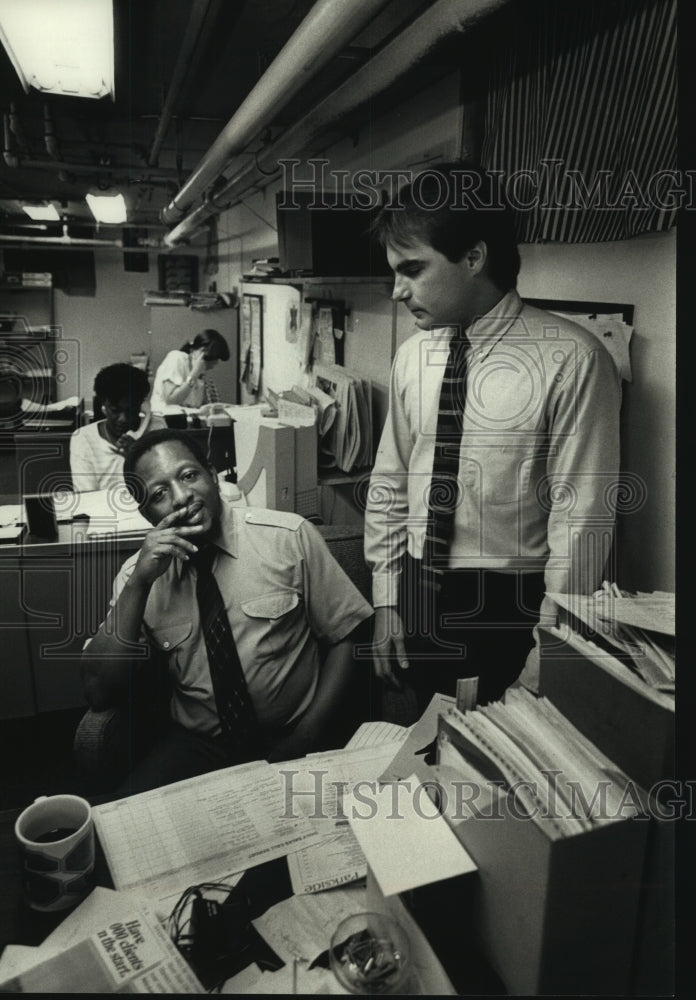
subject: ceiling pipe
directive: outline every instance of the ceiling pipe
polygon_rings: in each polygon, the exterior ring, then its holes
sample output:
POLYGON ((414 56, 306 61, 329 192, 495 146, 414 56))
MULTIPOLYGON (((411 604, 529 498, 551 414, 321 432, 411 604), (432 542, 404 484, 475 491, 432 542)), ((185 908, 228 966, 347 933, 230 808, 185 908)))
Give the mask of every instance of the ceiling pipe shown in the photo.
POLYGON ((4 112, 3 117, 4 138, 3 157, 6 164, 9 168, 17 169, 19 165, 19 159, 14 149, 13 135, 11 129, 9 115, 4 112))
POLYGON ((292 157, 305 149, 330 126, 395 83, 450 35, 463 32, 510 0, 438 0, 347 80, 256 156, 253 163, 243 162, 235 174, 201 206, 184 219, 164 237, 165 244, 170 247, 190 237, 207 219, 240 200, 242 194, 254 187, 269 184, 269 175, 277 172, 279 159, 292 157))
POLYGON ((186 211, 214 180, 220 175, 231 158, 242 151, 307 82, 385 6, 388 0, 317 0, 314 6, 239 107, 174 199, 162 210, 161 219, 170 226, 182 218, 186 211))
POLYGON ((44 103, 43 108, 44 134, 44 141, 46 150, 53 160, 60 161, 61 157, 60 149, 50 108, 48 103, 44 103))
POLYGON ((172 168, 160 168, 152 169, 141 164, 133 165, 122 163, 111 163, 107 166, 96 164, 86 164, 52 160, 38 160, 22 159, 23 168, 28 169, 58 171, 68 170, 74 174, 96 174, 100 173, 117 174, 124 174, 128 177, 134 176, 143 179, 137 181, 144 183, 175 183, 178 175, 176 170, 172 168))
POLYGON ((186 75, 190 68, 193 53, 199 40, 202 26, 210 7, 211 0, 194 0, 166 97, 158 122, 151 149, 148 158, 148 166, 156 166, 161 148, 169 126, 173 112, 180 95, 186 75))
POLYGON ((10 128, 16 139, 19 149, 23 152, 27 152, 29 147, 17 107, 16 102, 10 102, 10 117, 9 115, 10 128))
MULTIPOLYGON (((70 237, 68 233, 68 226, 63 224, 63 235, 54 237, 46 236, 28 236, 0 234, 0 242, 9 242, 25 244, 47 244, 66 248, 93 247, 105 247, 119 249, 124 249, 124 242, 119 239, 111 240, 92 238, 70 237)), ((144 253, 151 252, 159 247, 153 244, 146 247, 126 247, 128 253, 144 253)))

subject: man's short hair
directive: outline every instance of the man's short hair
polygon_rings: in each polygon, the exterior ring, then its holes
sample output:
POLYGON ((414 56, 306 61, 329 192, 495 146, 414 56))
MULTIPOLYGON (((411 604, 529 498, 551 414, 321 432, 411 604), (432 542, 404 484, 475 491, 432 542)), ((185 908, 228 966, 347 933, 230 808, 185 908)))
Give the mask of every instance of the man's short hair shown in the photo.
POLYGON ((150 384, 147 374, 141 369, 125 363, 116 363, 101 369, 96 376, 93 389, 95 395, 100 402, 105 400, 116 404, 125 398, 132 400, 135 405, 141 405, 150 392, 150 384))
POLYGON ((407 247, 416 242, 426 242, 452 262, 458 262, 480 240, 487 246, 487 275, 502 292, 515 287, 520 265, 513 214, 495 177, 473 162, 461 160, 433 165, 422 171, 396 193, 391 201, 380 210, 371 230, 383 246, 407 247))
POLYGON ((136 466, 143 456, 158 445, 170 442, 180 442, 191 454, 194 459, 203 467, 211 471, 213 467, 197 440, 185 430, 170 428, 164 428, 147 432, 140 438, 136 440, 127 452, 124 462, 123 474, 126 487, 141 507, 145 503, 146 499, 142 478, 136 471, 136 466))

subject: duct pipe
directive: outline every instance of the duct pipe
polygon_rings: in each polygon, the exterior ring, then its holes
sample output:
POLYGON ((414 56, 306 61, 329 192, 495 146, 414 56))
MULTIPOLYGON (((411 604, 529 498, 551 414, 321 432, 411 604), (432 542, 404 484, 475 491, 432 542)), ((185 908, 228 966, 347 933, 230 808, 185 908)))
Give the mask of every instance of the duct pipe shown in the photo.
POLYGON ((3 115, 4 137, 4 144, 3 157, 6 164, 9 168, 17 169, 19 165, 19 159, 14 149, 13 136, 11 131, 9 115, 5 112, 3 115))
POLYGON ((435 47, 450 35, 466 30, 509 0, 438 0, 434 4, 346 81, 271 144, 258 154, 254 163, 244 163, 230 179, 204 204, 184 219, 164 237, 165 244, 170 247, 187 238, 195 230, 201 227, 206 219, 239 200, 243 193, 256 185, 268 184, 268 174, 277 170, 278 159, 291 157, 304 150, 329 126, 392 85, 409 71, 435 47))
POLYGON ((22 165, 25 169, 48 170, 60 172, 67 171, 77 175, 82 174, 91 175, 101 173, 107 173, 111 175, 126 174, 132 183, 174 184, 178 172, 173 168, 161 168, 151 169, 140 164, 136 165, 131 165, 124 163, 110 163, 107 167, 96 164, 70 163, 63 161, 22 159, 22 165))
MULTIPOLYGON (((18 242, 24 244, 34 244, 38 243, 70 247, 93 246, 123 248, 123 244, 121 240, 112 241, 108 240, 81 238, 73 238, 68 236, 54 237, 30 237, 7 235, 0 235, 0 242, 18 242)), ((137 252, 137 248, 134 248, 134 252, 137 252)), ((131 252, 129 247, 127 252, 131 252)))
POLYGON ((388 0, 318 0, 270 66, 239 107, 174 199, 161 212, 162 221, 170 225, 182 218, 188 208, 221 173, 230 159, 242 151, 306 83, 385 6, 388 0))
POLYGON ((203 23, 210 7, 211 0, 194 0, 184 35, 163 107, 160 115, 148 160, 150 167, 157 165, 160 150, 168 129, 172 114, 181 91, 186 74, 190 67, 192 56, 198 42, 203 23))
POLYGON ((23 152, 28 151, 28 145, 17 107, 16 102, 10 102, 10 128, 16 139, 19 149, 23 152))
POLYGON ((49 105, 46 102, 43 107, 44 131, 44 137, 45 147, 50 156, 57 162, 61 159, 59 144, 55 131, 54 123, 49 105))

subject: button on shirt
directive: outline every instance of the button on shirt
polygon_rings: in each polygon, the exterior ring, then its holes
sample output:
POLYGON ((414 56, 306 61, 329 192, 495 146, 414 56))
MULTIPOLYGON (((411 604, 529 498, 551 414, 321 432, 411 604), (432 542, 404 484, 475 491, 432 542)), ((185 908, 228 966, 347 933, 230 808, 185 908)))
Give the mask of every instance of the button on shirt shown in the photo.
MULTIPOLYGON (((545 571, 546 591, 588 592, 599 585, 602 568, 611 543, 619 456, 620 381, 612 358, 596 336, 567 320, 523 304, 516 291, 509 291, 489 313, 475 321, 466 331, 471 344, 468 356, 467 385, 459 469, 463 500, 457 508, 449 559, 449 568, 483 568, 501 571, 545 571)), ((389 410, 372 474, 366 513, 365 553, 373 572, 373 604, 397 605, 400 560, 406 548, 413 557, 421 558, 427 518, 426 502, 432 473, 439 395, 453 330, 444 328, 416 333, 397 350, 391 374, 389 410)))
MULTIPOLYGON (((373 611, 331 555, 316 528, 298 515, 255 508, 235 508, 223 502, 223 514, 213 572, 223 597, 250 694, 261 727, 275 730, 300 717, 313 700, 319 676, 320 662, 318 642, 338 643, 373 611)), ((174 559, 165 573, 155 581, 148 598, 144 619, 144 638, 167 654, 174 687, 171 705, 172 718, 187 728, 215 735, 220 731, 195 593, 195 571, 174 559)), ((114 603, 133 570, 138 554, 128 559, 115 580, 114 603)))

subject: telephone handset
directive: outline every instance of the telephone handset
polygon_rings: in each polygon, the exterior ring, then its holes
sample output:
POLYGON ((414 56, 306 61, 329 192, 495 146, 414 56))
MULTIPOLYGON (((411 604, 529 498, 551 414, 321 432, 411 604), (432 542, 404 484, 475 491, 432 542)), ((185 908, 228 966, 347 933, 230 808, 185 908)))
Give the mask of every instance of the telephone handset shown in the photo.
POLYGON ((137 428, 132 430, 128 430, 125 436, 128 436, 135 440, 139 439, 147 431, 150 424, 151 416, 151 409, 149 401, 145 401, 142 405, 140 414, 141 418, 140 422, 137 428))

